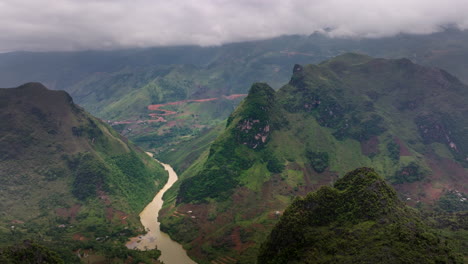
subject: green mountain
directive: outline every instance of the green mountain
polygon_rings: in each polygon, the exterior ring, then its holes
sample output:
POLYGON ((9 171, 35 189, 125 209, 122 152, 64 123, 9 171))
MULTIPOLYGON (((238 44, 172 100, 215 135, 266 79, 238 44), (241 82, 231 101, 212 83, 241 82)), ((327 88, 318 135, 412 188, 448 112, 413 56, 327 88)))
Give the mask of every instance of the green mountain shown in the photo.
MULTIPOLYGON (((468 121, 465 117, 468 113, 468 87, 443 70, 420 66, 407 59, 377 59, 352 52, 315 65, 295 66, 290 82, 277 91, 262 83, 254 84, 246 98, 227 120, 226 128, 207 150, 181 174, 182 181, 166 194, 166 208, 162 213, 162 228, 187 246, 190 255, 201 261, 219 261, 228 256, 242 263, 253 263, 259 246, 282 212, 293 200, 295 196, 302 195, 334 182, 347 172, 359 167, 372 167, 395 187, 400 197, 410 205, 423 208, 442 205, 443 210, 451 211, 467 210, 463 200, 468 192, 466 181, 468 173, 468 121)), ((175 152, 184 153, 183 147, 175 152)), ((193 150, 185 149, 186 154, 193 150)))
POLYGON ((258 259, 258 263, 410 263, 463 263, 462 257, 455 255, 443 238, 425 224, 415 210, 407 206, 399 200, 394 189, 387 184, 375 171, 369 168, 360 168, 348 173, 335 182, 333 187, 322 187, 318 191, 309 193, 306 197, 297 199, 286 209, 280 220, 273 229, 266 242, 262 245, 258 259))
POLYGON ((124 245, 128 238, 143 232, 138 215, 168 178, 163 168, 147 155, 100 120, 92 116, 73 103, 72 99, 65 91, 52 91, 37 83, 29 83, 16 88, 0 89, 0 175, 2 182, 0 194, 0 245, 4 246, 27 239, 58 251, 67 263, 80 262, 74 252, 94 250, 91 254, 109 259, 118 258, 125 259, 129 256, 149 262, 144 256, 126 249, 124 245))
POLYGON ((403 34, 386 38, 364 39, 331 38, 318 33, 307 36, 292 35, 257 41, 234 43, 212 47, 181 46, 109 51, 49 52, 17 52, 0 54, 0 87, 10 87, 31 81, 40 81, 53 89, 60 89, 69 92, 76 102, 97 117, 107 120, 120 132, 146 149, 154 151, 158 158, 162 158, 173 149, 183 148, 183 144, 219 124, 229 116, 239 100, 218 100, 205 103, 187 103, 171 105, 169 109, 177 114, 166 115, 148 110, 148 105, 171 103, 186 100, 214 98, 221 98, 226 95, 247 93, 251 84, 255 82, 267 82, 276 90, 289 80, 291 68, 296 64, 318 63, 346 52, 358 52, 380 57, 391 58, 407 57, 417 63, 428 66, 434 66, 447 70, 462 80, 467 81, 468 32, 448 28, 442 32, 426 35, 403 34))

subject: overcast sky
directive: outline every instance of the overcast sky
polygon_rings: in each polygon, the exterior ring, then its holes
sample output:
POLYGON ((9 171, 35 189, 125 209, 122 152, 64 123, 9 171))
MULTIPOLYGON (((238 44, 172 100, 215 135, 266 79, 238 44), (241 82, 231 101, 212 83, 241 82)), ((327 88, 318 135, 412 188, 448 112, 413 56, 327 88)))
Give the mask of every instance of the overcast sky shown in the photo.
POLYGON ((216 45, 231 42, 267 38, 285 34, 308 34, 327 28, 332 29, 329 35, 344 37, 371 37, 388 36, 403 32, 423 34, 439 31, 443 25, 455 25, 462 29, 468 28, 468 0, 0 0, 0 52, 19 50, 62 50, 105 49, 183 44, 216 45))

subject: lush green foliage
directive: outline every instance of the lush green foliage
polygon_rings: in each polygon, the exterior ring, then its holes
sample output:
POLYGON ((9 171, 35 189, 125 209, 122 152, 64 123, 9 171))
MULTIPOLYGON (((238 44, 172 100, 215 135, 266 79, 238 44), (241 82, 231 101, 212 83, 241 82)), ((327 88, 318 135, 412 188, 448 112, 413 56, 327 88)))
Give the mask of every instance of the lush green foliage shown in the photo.
MULTIPOLYGON (((233 188, 237 187, 239 183, 237 177, 242 169, 243 168, 249 168, 253 164, 251 159, 247 156, 242 156, 235 152, 238 147, 237 147, 232 138, 226 141, 216 142, 213 144, 210 150, 211 153, 203 169, 196 175, 186 180, 181 183, 178 201, 182 202, 197 201, 202 201, 207 198, 214 198, 222 200, 226 199, 231 195, 233 188), (232 144, 224 144, 230 142, 232 144)), ((243 147, 243 151, 247 151, 245 147, 243 147)))
POLYGON ((387 149, 389 153, 389 157, 395 162, 398 162, 400 158, 400 149, 399 145, 392 140, 387 144, 387 149))
POLYGON ((342 140, 348 138, 353 138, 359 141, 364 141, 374 136, 382 134, 386 130, 384 126, 382 117, 377 114, 373 111, 372 103, 360 105, 346 97, 347 93, 342 87, 347 85, 333 71, 334 67, 322 67, 311 65, 304 67, 297 65, 290 83, 279 91, 282 104, 285 109, 290 112, 304 112, 314 116, 318 123, 323 126, 335 129, 334 136, 338 139, 342 140))
MULTIPOLYGON (((165 182, 166 174, 163 168, 143 152, 127 142, 108 126, 90 115, 74 104, 69 95, 62 91, 51 91, 37 83, 29 83, 18 88, 8 89, 0 89, 0 98, 5 101, 0 104, 0 114, 7 122, 0 129, 2 161, 0 168, 2 187, 0 194, 0 209, 3 213, 0 217, 0 246, 4 247, 25 240, 35 240, 41 247, 32 242, 33 247, 13 246, 3 250, 16 259, 34 257, 46 259, 50 255, 41 246, 53 248, 65 263, 78 263, 79 259, 72 251, 92 248, 95 255, 103 255, 110 261, 126 260, 129 256, 141 262, 151 263, 151 256, 145 253, 132 252, 123 246, 128 238, 142 232, 138 214, 154 196, 157 191, 165 182)), ((43 260, 48 263, 54 263, 54 260, 43 260)), ((19 263, 28 263, 26 258, 19 263)))
POLYGON ((413 162, 411 162, 411 163, 397 171, 391 179, 392 183, 400 184, 403 183, 409 183, 417 181, 420 181, 424 179, 426 173, 417 163, 413 162))
POLYGON ((58 254, 43 246, 33 243, 30 241, 24 241, 23 244, 19 244, 0 249, 0 262, 6 264, 12 264, 35 263, 40 263, 61 264, 65 262, 58 256, 58 254))
MULTIPOLYGON (((230 117, 226 128, 211 147, 210 151, 180 176, 182 180, 178 194, 176 185, 168 198, 172 207, 167 207, 171 212, 189 207, 200 207, 208 210, 208 217, 188 222, 168 215, 163 216, 162 226, 178 239, 186 243, 196 252, 203 251, 210 260, 221 255, 238 256, 240 263, 251 263, 257 248, 254 244, 241 254, 230 231, 237 226, 254 229, 272 219, 272 214, 285 208, 293 197, 335 181, 340 176, 357 167, 373 167, 401 190, 401 194, 411 198, 408 203, 414 203, 421 208, 426 208, 426 201, 438 198, 428 194, 436 193, 449 184, 464 180, 462 162, 453 160, 453 156, 462 155, 465 136, 460 136, 466 123, 457 113, 467 112, 465 86, 444 71, 419 66, 406 59, 394 60, 376 59, 351 52, 316 65, 295 66, 291 81, 276 92, 271 107, 260 107, 254 111, 249 106, 268 105, 268 95, 254 104, 246 104, 255 97, 249 95, 230 117), (254 127, 262 121, 254 116, 264 114, 273 126, 264 143, 256 145, 257 141, 248 141, 264 132, 264 124, 254 127), (424 131, 439 131, 442 126, 450 140, 424 141, 424 131), (418 117, 422 114, 448 117, 443 121, 418 123, 418 117), (197 230, 201 236, 195 237, 193 232, 184 233, 177 230, 197 230), (254 118, 244 120, 243 112, 251 114, 254 118), (230 218, 229 225, 225 223, 215 227, 217 223, 230 218), (445 169, 441 170, 436 167, 439 162, 445 169), (237 133, 244 133, 245 138, 239 137, 237 133), (422 180, 422 184, 411 184, 422 180), (434 109, 444 114, 436 114, 434 109)), ((343 219, 350 219, 356 215, 363 215, 373 219, 372 211, 377 214, 387 205, 374 206, 380 198, 375 196, 365 197, 370 203, 360 209, 340 200, 353 213, 347 213, 343 219)), ((324 219, 337 219, 337 210, 324 210, 320 212, 324 219)), ((336 197, 340 191, 325 188, 321 191, 324 196, 336 197)), ((264 232, 260 231, 250 234, 250 241, 262 241, 264 232)), ((365 231, 359 239, 368 243, 375 243, 366 239, 365 231)), ((348 236, 339 243, 355 239, 348 236)), ((334 208, 331 202, 323 208, 334 208)), ((370 229, 374 230, 372 223, 367 223, 370 229)), ((404 226, 400 232, 408 232, 404 226)), ((364 189, 361 194, 369 194, 364 189)))
POLYGON ((92 119, 88 118, 88 124, 79 126, 80 127, 72 127, 72 131, 73 135, 78 137, 83 136, 85 136, 92 140, 97 138, 103 135, 102 131, 99 129, 97 125, 92 119))
MULTIPOLYGON (((224 136, 217 139, 211 147, 209 155, 203 170, 199 171, 195 176, 185 180, 181 184, 178 199, 179 202, 202 201, 207 198, 214 198, 220 200, 225 200, 231 195, 232 190, 240 184, 238 179, 242 171, 249 169, 254 164, 254 160, 262 155, 261 149, 265 146, 270 138, 270 133, 274 129, 276 117, 275 112, 272 108, 274 104, 275 93, 273 89, 265 84, 257 83, 253 85, 249 94, 238 110, 231 115, 227 122, 227 127, 228 131, 224 136)), ((270 165, 270 169, 280 172, 283 167, 272 159, 266 160, 270 165)))
POLYGON ((307 151, 306 156, 314 170, 319 173, 323 172, 329 165, 329 158, 328 153, 324 152, 319 152, 307 151))
POLYGON ((285 167, 285 166, 282 161, 281 161, 273 154, 266 154, 268 155, 266 159, 267 161, 267 168, 270 172, 275 173, 280 173, 284 171, 285 167))
POLYGON ((438 204, 438 206, 443 210, 449 212, 453 212, 468 211, 468 202, 467 195, 463 193, 456 191, 450 191, 446 193, 439 199, 438 204))
POLYGON ((308 194, 305 198, 296 200, 287 209, 265 243, 262 246, 257 263, 394 263, 462 263, 462 259, 443 243, 436 233, 424 224, 415 212, 405 206, 398 199, 394 190, 371 169, 361 168, 349 173, 335 183, 334 188, 323 187, 316 192, 308 194))
POLYGON ((88 198, 92 198, 96 197, 96 193, 98 189, 104 190, 108 191, 108 187, 106 185, 106 176, 109 172, 105 164, 101 162, 90 153, 85 153, 87 154, 77 156, 74 161, 69 164, 72 164, 70 168, 74 173, 74 178, 72 186, 72 192, 74 196, 80 200, 85 200, 88 198))

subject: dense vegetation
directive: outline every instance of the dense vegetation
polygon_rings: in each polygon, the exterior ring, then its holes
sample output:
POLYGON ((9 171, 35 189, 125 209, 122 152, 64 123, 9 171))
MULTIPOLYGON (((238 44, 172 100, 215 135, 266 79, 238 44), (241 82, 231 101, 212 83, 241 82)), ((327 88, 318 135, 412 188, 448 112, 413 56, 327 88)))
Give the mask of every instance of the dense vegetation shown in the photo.
MULTIPOLYGON (((454 188, 466 193, 466 162, 459 157, 466 157, 466 134, 462 135, 468 124, 459 114, 467 112, 468 88, 454 77, 439 69, 422 67, 406 59, 384 60, 350 52, 316 65, 295 65, 290 82, 275 92, 262 84, 255 84, 246 98, 229 118, 225 129, 209 148, 181 174, 182 182, 167 193, 167 212, 162 214, 162 228, 191 249, 190 253, 201 261, 216 261, 226 255, 236 259, 240 263, 252 263, 261 242, 281 212, 295 196, 302 195, 334 182, 348 171, 364 166, 373 168, 395 186, 408 203, 422 209, 432 210, 431 204, 438 203, 439 194, 454 188), (177 214, 189 210, 199 210, 196 220, 187 219, 177 214), (238 231, 243 239, 247 245, 236 240, 238 231)), ((453 207, 446 196, 442 195, 442 204, 447 208, 453 207)), ((175 153, 189 153, 190 149, 180 146, 175 153)))
MULTIPOLYGON (((270 214, 287 206, 293 197, 334 181, 337 177, 358 166, 371 166, 394 182, 401 182, 397 187, 401 195, 425 203, 439 198, 431 196, 444 188, 453 189, 463 187, 467 163, 466 87, 446 71, 418 66, 407 59, 385 60, 350 53, 330 60, 347 49, 390 58, 406 56, 421 64, 442 67, 464 79, 466 75, 467 32, 447 31, 425 36, 402 35, 394 38, 356 40, 330 39, 319 34, 308 36, 287 36, 269 40, 204 48, 194 47, 161 48, 105 52, 53 53, 17 53, 0 55, 0 80, 9 87, 31 79, 43 81, 69 91, 79 103, 101 118, 132 121, 148 119, 147 104, 171 102, 186 99, 219 97, 230 94, 246 92, 252 82, 268 81, 274 89, 287 82, 294 64, 326 62, 312 66, 297 66, 289 84, 274 93, 275 103, 272 109, 280 112, 278 126, 272 127, 264 144, 254 145, 260 140, 246 141, 234 128, 243 124, 231 118, 230 125, 208 152, 210 142, 221 130, 210 130, 228 116, 238 101, 221 100, 204 104, 183 104, 169 108, 179 114, 166 117, 169 122, 119 124, 120 131, 140 145, 155 152, 167 162, 175 162, 180 172, 189 167, 182 177, 186 179, 199 175, 193 185, 184 184, 181 194, 177 195, 179 184, 169 194, 172 202, 181 202, 168 215, 187 206, 207 206, 209 226, 203 218, 163 221, 163 227, 171 225, 171 235, 187 243, 195 239, 197 232, 201 234, 197 243, 188 245, 192 251, 200 250, 212 260, 219 256, 240 257, 241 264, 251 262, 263 232, 260 226, 267 230, 275 220, 270 214), (308 151, 328 154, 328 168, 319 174, 325 159, 314 159, 320 166, 315 166, 305 155, 308 151), (421 173, 407 177, 404 169, 415 163, 421 173), (240 247, 232 241, 238 230, 242 234, 241 242, 255 242, 240 247), (284 54, 285 49, 305 54, 284 54), (236 141, 250 144, 241 146, 227 142, 236 141), (436 163, 442 171, 433 168, 436 163), (215 226, 215 230, 206 227, 215 226)), ((39 126, 51 137, 61 137, 60 123, 48 122, 50 115, 40 107, 28 107, 27 112, 39 122, 31 126, 14 127, 16 115, 0 114, 5 123, 0 131, 9 131, 0 142, 0 158, 5 165, 1 175, 10 183, 34 182, 37 175, 50 183, 47 187, 64 190, 72 184, 71 172, 65 162, 47 163, 45 159, 35 164, 35 173, 11 173, 10 168, 17 166, 10 161, 30 152, 47 157, 56 152, 68 152, 58 160, 74 160, 91 146, 100 152, 93 156, 93 162, 106 164, 104 184, 95 186, 98 193, 119 185, 118 192, 125 193, 133 208, 140 207, 145 197, 121 190, 138 187, 119 180, 123 170, 114 163, 114 155, 125 155, 114 141, 107 141, 108 133, 100 134, 96 127, 105 127, 102 123, 85 117, 67 127, 73 136, 69 144, 53 144, 54 140, 39 140, 35 132, 39 126), (35 144, 42 147, 34 150, 27 147, 35 144)), ((92 186, 88 193, 76 194, 87 198, 79 200, 71 194, 39 197, 40 213, 59 208, 74 208, 75 203, 92 202, 92 186)), ((15 192, 9 189, 2 197, 0 208, 7 213, 14 207, 20 212, 29 209, 24 202, 38 195, 26 187, 14 205, 5 198, 15 192)), ((107 209, 102 205, 95 210, 80 209, 83 217, 98 222, 98 233, 114 233, 104 228, 108 221, 100 212, 107 209)), ((443 196, 441 200, 449 198, 444 209, 457 206, 452 196, 443 196)), ((3 215, 1 220, 9 223, 16 220, 3 215)), ((0 96, 0 106, 9 101, 7 97, 0 96)), ((257 133, 266 128, 253 123, 257 133)), ((2 232, 10 232, 9 225, 2 227, 2 232)), ((91 230, 84 235, 93 238, 91 230)), ((32 120, 22 120, 25 125, 32 120)))
POLYGON ((72 187, 72 193, 77 199, 81 200, 85 200, 88 198, 94 198, 99 187, 103 190, 109 191, 109 187, 104 185, 106 176, 109 172, 109 170, 104 163, 95 158, 91 154, 87 153, 75 158, 79 160, 71 162, 70 170, 74 172, 74 177, 72 187))
POLYGON ((392 140, 387 144, 387 149, 389 153, 389 157, 395 162, 398 162, 400 158, 400 146, 392 140))
POLYGON ((438 202, 438 206, 443 210, 447 212, 467 212, 468 210, 468 200, 467 195, 458 191, 454 190, 453 190, 446 193, 440 198, 438 202))
POLYGON ((295 200, 287 209, 260 250, 258 263, 415 263, 463 263, 462 258, 454 253, 447 244, 447 240, 442 237, 424 223, 415 211, 406 206, 397 198, 396 193, 375 171, 369 168, 361 168, 350 172, 336 182, 333 187, 323 187, 317 191, 309 194, 305 197, 295 200))
POLYGON ((0 249, 0 262, 6 264, 35 263, 63 264, 64 262, 58 255, 58 254, 43 246, 33 243, 30 241, 24 241, 23 244, 19 244, 0 249))
POLYGON ((416 163, 412 162, 406 166, 403 167, 396 172, 395 172, 394 176, 390 179, 392 183, 400 184, 405 183, 410 183, 423 180, 427 172, 424 172, 422 168, 416 163))
MULTIPOLYGON (((207 198, 215 198, 221 200, 225 200, 232 194, 232 190, 240 184, 238 177, 242 171, 251 167, 256 159, 260 154, 258 153, 270 139, 269 135, 275 126, 275 118, 273 106, 274 104, 274 90, 266 84, 257 83, 252 86, 249 94, 238 110, 231 115, 227 122, 227 127, 231 129, 231 132, 215 141, 211 147, 207 162, 206 168, 193 177, 188 179, 181 184, 181 191, 178 200, 179 202, 202 201, 207 198)), ((281 171, 281 165, 276 163, 274 157, 267 161, 271 170, 277 171, 281 171)))
POLYGON ((329 158, 328 153, 324 152, 319 152, 307 151, 306 156, 309 161, 310 161, 311 165, 316 172, 320 173, 324 171, 329 165, 329 158))
POLYGON ((87 255, 116 262, 134 259, 135 263, 140 262, 150 263, 159 252, 155 251, 144 253, 131 251, 123 246, 130 236, 134 236, 143 231, 138 216, 140 212, 164 183, 167 177, 163 168, 142 151, 126 141, 108 126, 90 115, 74 104, 70 96, 63 91, 51 91, 37 83, 29 83, 17 88, 7 89, 0 89, 0 118, 6 121, 0 129, 1 145, 2 150, 0 172, 2 183, 2 189, 0 193, 1 208, 0 223, 0 245, 2 256, 15 263, 27 263, 27 259, 19 261, 22 257, 35 259, 41 263, 41 259, 49 264, 56 262, 54 255, 42 247, 52 248, 65 263, 78 263, 81 261, 73 251, 84 251, 83 256, 87 255), (24 240, 35 241, 30 243, 20 244, 24 240))

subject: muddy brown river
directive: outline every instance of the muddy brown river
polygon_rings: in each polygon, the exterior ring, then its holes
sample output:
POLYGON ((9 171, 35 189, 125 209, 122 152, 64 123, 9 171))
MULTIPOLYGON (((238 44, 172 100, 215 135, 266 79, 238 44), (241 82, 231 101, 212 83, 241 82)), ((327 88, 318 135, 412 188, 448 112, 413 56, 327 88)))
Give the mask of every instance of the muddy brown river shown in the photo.
MULTIPOLYGON (((158 221, 159 212, 163 204, 162 196, 178 179, 177 175, 171 166, 160 162, 169 174, 168 182, 166 184, 157 194, 151 203, 150 202, 140 214, 141 223, 147 231, 147 234, 132 238, 126 245, 128 249, 134 249, 145 250, 158 248, 161 252, 160 261, 164 262, 164 264, 197 264, 193 260, 188 257, 186 252, 180 244, 174 241, 165 233, 160 231, 160 224, 158 221)), ((149 152, 148 155, 153 156, 149 152)))

